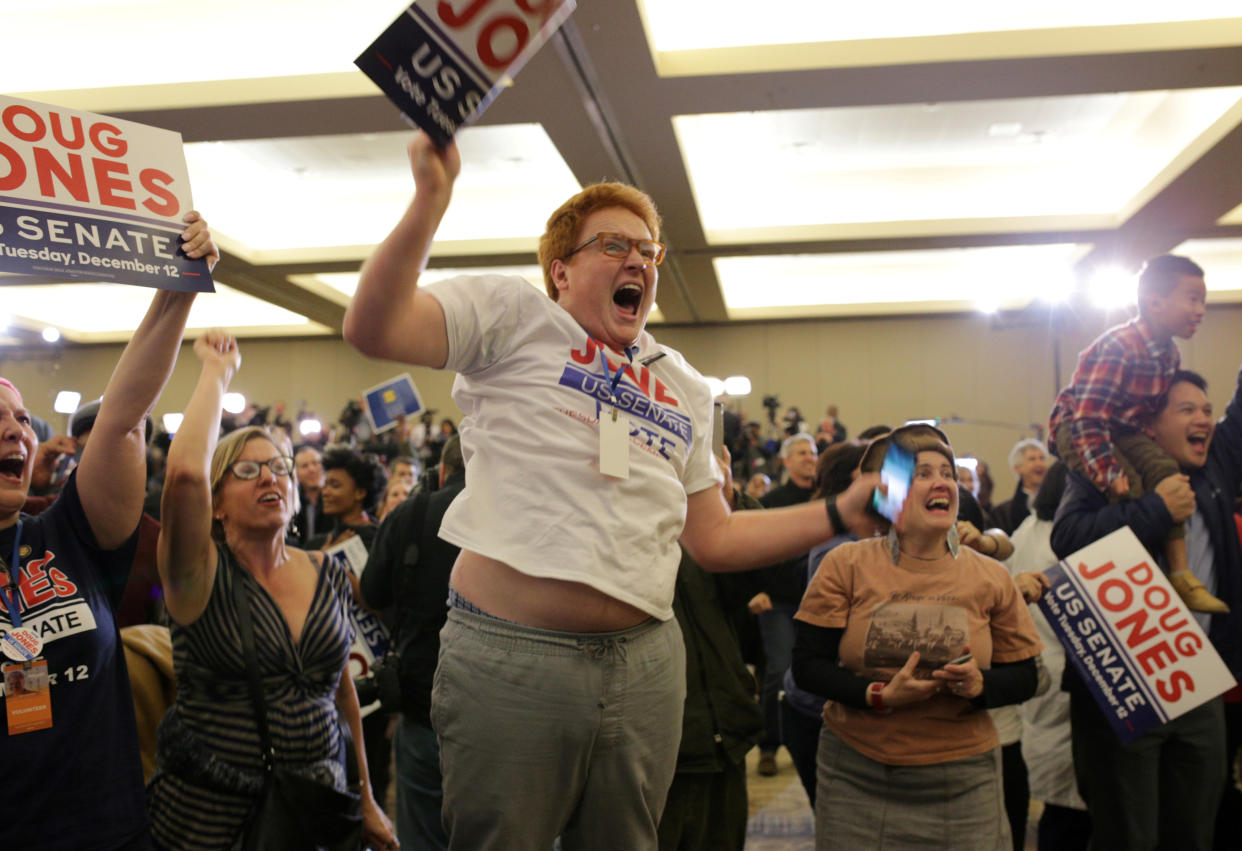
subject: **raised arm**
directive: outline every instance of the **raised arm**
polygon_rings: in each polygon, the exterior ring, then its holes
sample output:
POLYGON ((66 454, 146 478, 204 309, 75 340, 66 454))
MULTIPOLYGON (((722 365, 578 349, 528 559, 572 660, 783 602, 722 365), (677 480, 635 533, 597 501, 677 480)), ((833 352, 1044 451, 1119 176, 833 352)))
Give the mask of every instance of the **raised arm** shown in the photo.
MULTIPOLYGON (((137 528, 145 495, 146 473, 145 417, 150 413, 172 371, 195 294, 160 290, 128 343, 104 391, 102 404, 76 475, 81 502, 97 542, 105 549, 112 549, 123 543, 137 528)), ((185 253, 192 258, 205 257, 211 269, 219 256, 205 221, 193 210, 183 218, 188 226, 181 236, 185 253)))
POLYGON ((237 342, 224 332, 213 329, 195 342, 193 351, 202 364, 201 374, 168 453, 161 507, 162 526, 158 542, 157 561, 168 612, 178 624, 187 625, 197 619, 207 604, 215 574, 215 549, 210 537, 213 514, 209 466, 218 440, 224 394, 241 361, 237 342))
POLYGON ((436 299, 418 290, 418 279, 427 262, 433 238, 451 198, 453 184, 460 170, 460 157, 454 142, 441 151, 421 130, 408 145, 408 154, 416 186, 414 199, 394 229, 364 264, 359 283, 345 316, 343 336, 350 345, 367 356, 442 369, 447 360, 447 335, 443 310, 436 299))
POLYGON ((836 529, 829 521, 823 499, 788 507, 730 513, 717 488, 709 488, 688 496, 687 518, 680 540, 694 560, 709 571, 727 571, 744 570, 776 563, 807 552, 815 545, 847 531, 854 521, 861 518, 875 488, 881 484, 878 474, 866 474, 854 481, 849 489, 836 498, 836 506, 847 528, 836 529))

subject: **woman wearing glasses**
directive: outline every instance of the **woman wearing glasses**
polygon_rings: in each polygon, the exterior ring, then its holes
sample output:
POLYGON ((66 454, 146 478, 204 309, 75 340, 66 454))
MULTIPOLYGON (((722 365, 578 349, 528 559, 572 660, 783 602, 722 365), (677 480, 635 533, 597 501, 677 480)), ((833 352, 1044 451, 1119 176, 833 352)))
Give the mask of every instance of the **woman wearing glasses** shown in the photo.
POLYGON ((171 625, 178 700, 160 727, 158 769, 148 789, 156 845, 167 848, 229 848, 238 837, 262 790, 264 775, 260 737, 247 676, 234 589, 241 582, 247 599, 276 764, 344 790, 346 740, 338 722, 338 713, 351 730, 359 763, 365 832, 375 847, 396 847, 391 827, 370 793, 357 699, 346 662, 351 633, 344 609, 352 591, 338 562, 285 546, 285 530, 297 508, 294 462, 284 441, 261 427, 240 428, 217 443, 224 394, 241 361, 235 339, 214 330, 194 343, 203 370, 168 456, 158 560, 171 625))

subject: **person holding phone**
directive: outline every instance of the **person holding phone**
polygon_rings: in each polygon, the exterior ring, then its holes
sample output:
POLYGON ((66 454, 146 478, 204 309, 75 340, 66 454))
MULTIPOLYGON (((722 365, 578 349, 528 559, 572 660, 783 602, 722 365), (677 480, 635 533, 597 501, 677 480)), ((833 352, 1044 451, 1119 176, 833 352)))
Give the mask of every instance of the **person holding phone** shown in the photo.
POLYGON ((1021 702, 1034 694, 1039 679, 1034 659, 1042 649, 1031 616, 1004 567, 959 542, 956 531, 958 493, 954 455, 946 436, 936 428, 922 424, 903 427, 872 444, 860 467, 874 469, 874 453, 904 452, 913 460, 907 495, 886 536, 842 545, 828 552, 808 589, 796 617, 793 675, 800 687, 826 697, 817 766, 817 849, 907 847, 969 849, 1010 848, 1010 832, 1001 791, 997 734, 986 709, 1021 702))

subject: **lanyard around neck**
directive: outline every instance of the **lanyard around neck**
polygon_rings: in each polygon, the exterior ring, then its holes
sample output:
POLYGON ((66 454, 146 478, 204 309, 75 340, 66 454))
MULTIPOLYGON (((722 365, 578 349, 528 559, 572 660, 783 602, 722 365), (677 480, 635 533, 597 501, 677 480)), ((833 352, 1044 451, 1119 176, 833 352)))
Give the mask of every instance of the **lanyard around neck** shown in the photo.
POLYGON ((601 343, 599 348, 601 363, 605 377, 609 384, 610 401, 615 407, 616 403, 616 389, 620 382, 624 371, 628 367, 632 367, 634 353, 638 351, 637 345, 625 349, 627 363, 619 365, 614 376, 609 368, 605 354, 605 346, 601 343))
POLYGON ((11 558, 6 567, 8 575, 8 581, 0 591, 4 598, 4 602, 8 610, 11 626, 16 628, 21 626, 20 607, 17 600, 18 586, 18 578, 20 574, 20 545, 22 526, 22 522, 19 518, 16 526, 11 558))

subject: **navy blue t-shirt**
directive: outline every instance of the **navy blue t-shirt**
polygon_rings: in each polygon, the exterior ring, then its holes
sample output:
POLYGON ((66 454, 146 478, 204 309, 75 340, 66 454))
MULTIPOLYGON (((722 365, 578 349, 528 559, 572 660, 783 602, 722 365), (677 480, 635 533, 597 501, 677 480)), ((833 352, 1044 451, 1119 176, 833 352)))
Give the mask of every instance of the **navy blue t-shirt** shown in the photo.
MULTIPOLYGON (((137 731, 128 674, 114 612, 125 586, 136 548, 138 528, 118 550, 102 551, 94 537, 76 491, 76 474, 71 476, 59 498, 40 516, 22 515, 19 594, 22 626, 36 630, 44 640, 43 656, 48 662, 53 727, 11 736, 0 726, 0 792, 5 815, 0 819, 0 849, 113 849, 145 846, 148 827, 137 731)), ((0 531, 0 553, 9 561, 17 525, 0 531)), ((0 605, 0 629, 10 627, 9 611, 0 605)))

